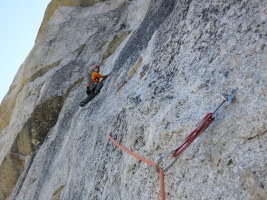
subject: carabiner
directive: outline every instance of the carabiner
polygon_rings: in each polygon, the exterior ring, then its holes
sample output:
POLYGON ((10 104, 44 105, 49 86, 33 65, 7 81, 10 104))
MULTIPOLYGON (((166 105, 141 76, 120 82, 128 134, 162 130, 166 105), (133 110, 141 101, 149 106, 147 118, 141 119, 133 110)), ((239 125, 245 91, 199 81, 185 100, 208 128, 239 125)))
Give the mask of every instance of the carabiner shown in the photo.
POLYGON ((160 156, 159 157, 156 163, 157 170, 159 166, 160 167, 162 168, 164 172, 178 159, 176 158, 175 158, 165 167, 161 167, 160 165, 162 162, 164 158, 168 157, 173 154, 175 150, 170 150, 164 154, 160 156))

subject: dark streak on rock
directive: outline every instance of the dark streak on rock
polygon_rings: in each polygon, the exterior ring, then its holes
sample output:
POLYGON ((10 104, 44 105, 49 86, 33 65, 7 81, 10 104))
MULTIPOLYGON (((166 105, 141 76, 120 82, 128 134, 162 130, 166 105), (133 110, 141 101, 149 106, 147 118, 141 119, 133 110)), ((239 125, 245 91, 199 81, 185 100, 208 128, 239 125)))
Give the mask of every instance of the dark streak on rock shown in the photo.
POLYGON ((128 42, 124 47, 115 62, 115 67, 113 73, 117 72, 118 70, 126 65, 127 69, 133 65, 136 61, 138 58, 140 53, 147 45, 151 38, 154 33, 162 23, 163 23, 173 10, 175 5, 175 0, 160 0, 162 1, 152 3, 144 19, 139 28, 134 32, 133 32, 131 37, 130 37, 128 42))

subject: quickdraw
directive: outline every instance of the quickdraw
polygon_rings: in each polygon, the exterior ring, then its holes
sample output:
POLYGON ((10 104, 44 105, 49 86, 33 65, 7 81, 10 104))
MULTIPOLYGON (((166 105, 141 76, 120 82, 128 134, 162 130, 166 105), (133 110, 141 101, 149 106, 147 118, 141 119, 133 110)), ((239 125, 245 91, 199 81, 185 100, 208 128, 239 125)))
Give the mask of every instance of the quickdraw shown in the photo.
POLYGON ((215 108, 213 112, 209 113, 197 124, 195 129, 187 136, 182 144, 177 148, 173 150, 171 150, 159 157, 158 161, 157 162, 157 166, 160 166, 164 158, 171 156, 172 156, 172 161, 171 161, 164 167, 162 167, 165 173, 177 160, 178 158, 185 150, 194 140, 198 136, 203 132, 212 124, 215 119, 215 117, 213 116, 223 104, 227 105, 231 103, 234 97, 237 90, 235 89, 230 93, 224 93, 222 94, 223 98, 223 101, 215 108))

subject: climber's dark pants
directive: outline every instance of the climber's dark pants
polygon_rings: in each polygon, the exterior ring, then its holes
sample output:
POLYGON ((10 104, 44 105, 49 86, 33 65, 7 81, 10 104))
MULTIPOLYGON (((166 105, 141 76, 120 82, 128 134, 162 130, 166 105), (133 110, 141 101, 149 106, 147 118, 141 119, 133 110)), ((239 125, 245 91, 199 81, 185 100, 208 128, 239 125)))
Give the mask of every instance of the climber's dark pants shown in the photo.
POLYGON ((88 96, 91 92, 96 92, 94 93, 98 94, 103 86, 103 81, 101 82, 96 82, 91 84, 90 88, 89 89, 88 87, 86 92, 88 96))
POLYGON ((100 91, 103 86, 103 83, 102 82, 98 82, 97 84, 96 82, 93 89, 89 91, 88 88, 86 92, 88 96, 81 102, 85 104, 86 104, 92 100, 100 91))
POLYGON ((98 94, 103 86, 103 83, 102 82, 98 82, 97 84, 96 82, 95 93, 98 94))
POLYGON ((92 100, 96 95, 94 92, 92 92, 81 102, 85 104, 86 104, 92 100))

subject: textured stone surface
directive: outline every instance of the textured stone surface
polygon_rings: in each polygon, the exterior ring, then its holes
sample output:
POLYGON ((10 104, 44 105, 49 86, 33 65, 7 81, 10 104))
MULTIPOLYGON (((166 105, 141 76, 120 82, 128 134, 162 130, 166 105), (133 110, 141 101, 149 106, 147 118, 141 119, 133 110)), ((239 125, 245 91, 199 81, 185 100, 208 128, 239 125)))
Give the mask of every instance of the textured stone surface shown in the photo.
POLYGON ((115 52, 118 47, 125 39, 131 32, 132 31, 125 31, 127 32, 123 32, 118 35, 115 35, 111 42, 109 44, 106 51, 103 56, 103 60, 105 60, 115 52))
POLYGON ((105 199, 136 200, 159 199, 159 181, 155 169, 116 148, 107 138, 109 131, 123 145, 153 161, 160 155, 171 149, 177 148, 188 134, 207 112, 211 112, 221 101, 220 93, 228 91, 233 88, 238 88, 236 97, 232 104, 222 107, 216 115, 215 123, 199 136, 166 173, 166 199, 228 199, 261 200, 266 199, 267 175, 266 116, 267 44, 267 1, 238 1, 162 0, 152 1, 135 0, 131 1, 105 1, 90 7, 59 7, 49 21, 41 39, 34 47, 20 69, 1 107, 8 105, 5 112, 1 112, 1 119, 6 119, 7 123, 2 127, 0 142, 0 176, 7 176, 7 163, 14 163, 16 159, 9 159, 11 152, 24 156, 20 168, 8 168, 12 183, 0 184, 1 187, 9 186, 9 190, 1 193, 0 200, 5 198, 17 182, 10 199, 88 199, 96 200, 105 199), (23 130, 38 108, 55 97, 62 97, 62 103, 51 125, 49 115, 42 111, 44 122, 52 126, 42 126, 43 121, 36 117, 36 123, 40 122, 36 132, 37 136, 42 136, 38 144, 39 148, 31 148, 35 142, 23 135, 23 130), (110 75, 99 95, 83 108, 79 108, 79 102, 86 96, 85 92, 86 74, 89 67, 96 63, 102 63, 101 73, 110 75), (19 138, 27 142, 22 143, 22 153, 17 146, 19 138), (10 113, 9 118, 5 118, 5 113, 10 113))
POLYGON ((49 4, 45 12, 44 18, 39 30, 38 35, 36 41, 37 43, 42 40, 43 32, 45 31, 47 23, 48 23, 50 19, 58 8, 62 6, 82 6, 84 7, 91 6, 102 1, 106 1, 104 0, 52 0, 49 4))
POLYGON ((17 154, 13 154, 11 153, 6 156, 4 161, 2 163, 0 169, 0 176, 1 180, 0 185, 0 199, 6 199, 10 194, 13 188, 16 184, 19 176, 22 172, 24 168, 24 158, 20 156, 17 154))

